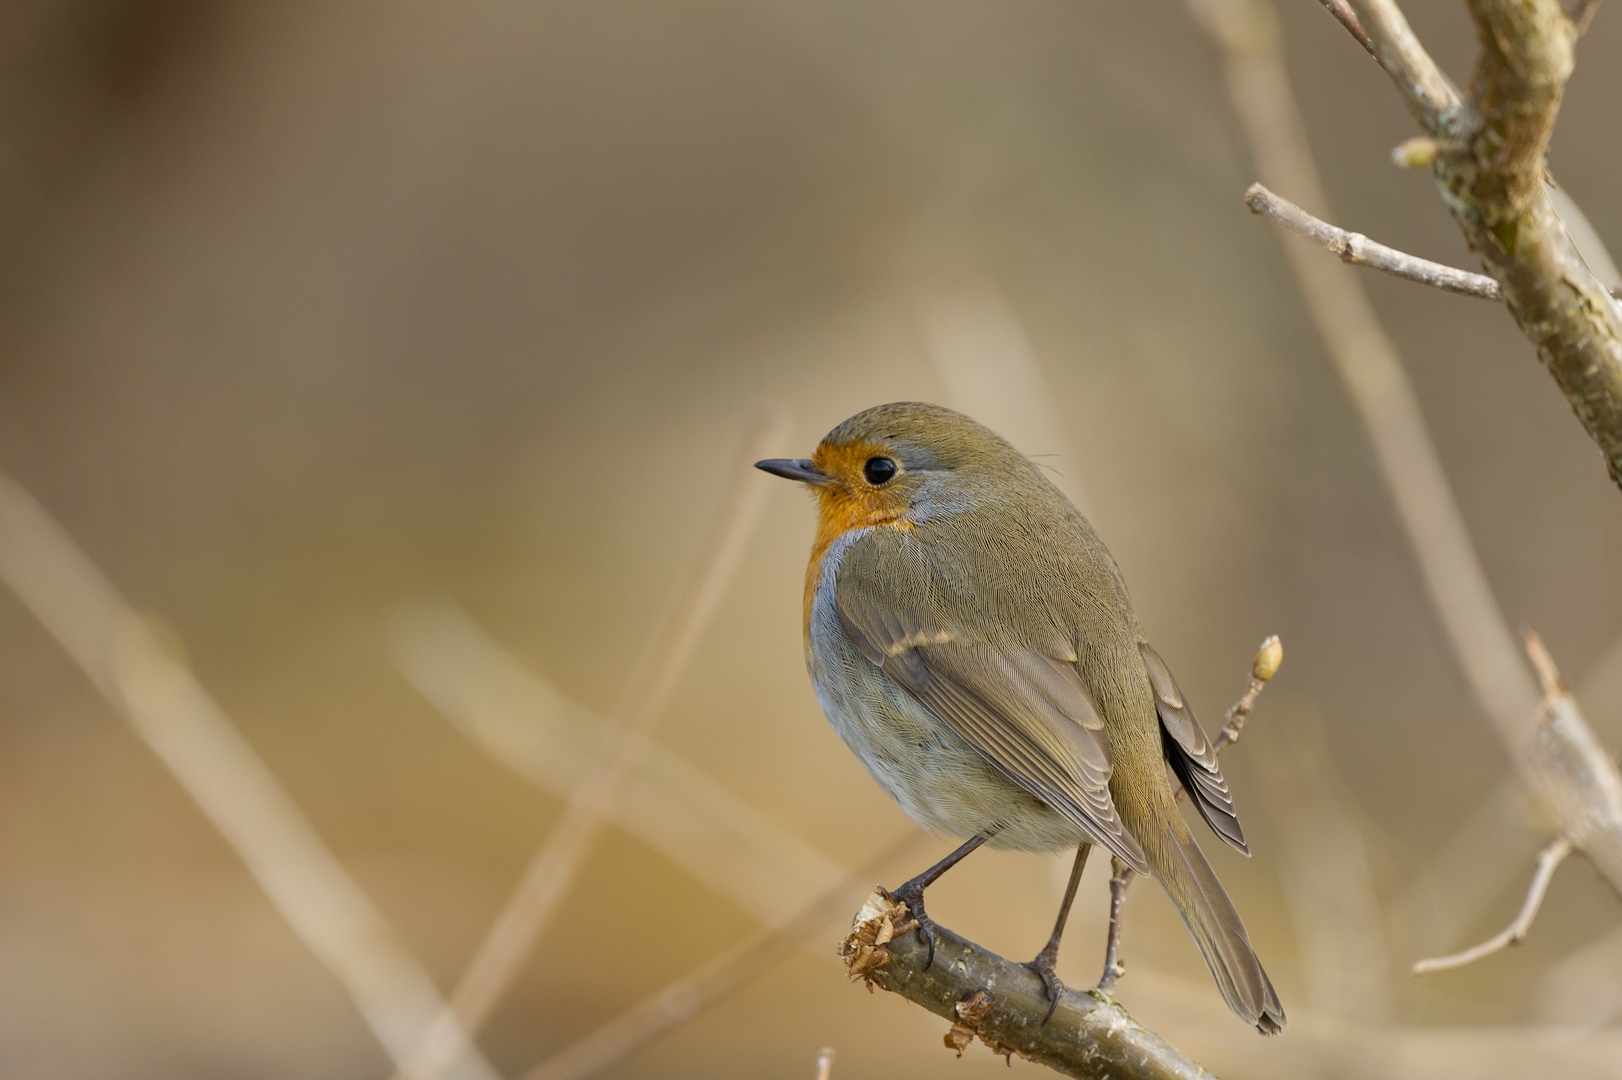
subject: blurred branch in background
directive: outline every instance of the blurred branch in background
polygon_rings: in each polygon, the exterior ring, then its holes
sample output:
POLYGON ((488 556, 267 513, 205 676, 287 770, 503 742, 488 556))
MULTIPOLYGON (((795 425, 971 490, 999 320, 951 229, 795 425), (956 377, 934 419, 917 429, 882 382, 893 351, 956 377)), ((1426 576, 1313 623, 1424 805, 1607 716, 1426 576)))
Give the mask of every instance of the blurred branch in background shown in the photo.
MULTIPOLYGON (((1047 470, 1050 480, 1085 514, 1090 515, 1079 476, 1053 404, 1054 397, 1032 351, 1024 327, 1000 290, 989 280, 972 280, 920 291, 914 304, 927 358, 945 390, 948 405, 977 418, 1047 470)), ((1069 859, 1066 855, 1064 871, 1067 875, 1069 859)))
POLYGON ((1622 1014, 1622 928, 1619 928, 1573 952, 1550 967, 1540 979, 1534 996, 1542 1019, 1548 1023, 1576 1024, 1588 1028, 1599 1028, 1613 1024, 1622 1014))
MULTIPOLYGON (((1414 549, 1431 599, 1478 700, 1505 741, 1527 785, 1565 835, 1589 855, 1612 885, 1622 889, 1622 804, 1612 793, 1622 789, 1614 761, 1602 751, 1567 694, 1559 711, 1530 722, 1542 696, 1520 658, 1514 638, 1492 594, 1400 360, 1355 275, 1326 261, 1302 240, 1286 240, 1286 254, 1315 321, 1370 436, 1380 469, 1414 549)), ((1226 48, 1229 89, 1263 179, 1319 208, 1328 205, 1279 53, 1276 14, 1264 0, 1189 0, 1191 8, 1226 48)), ((1384 66, 1399 80, 1417 113, 1436 119, 1457 108, 1456 92, 1425 55, 1392 4, 1351 4, 1384 66)), ((1596 305, 1607 312, 1591 330, 1600 334, 1617 311, 1598 283, 1596 305)), ((1514 307, 1525 282, 1513 281, 1488 261, 1514 307)), ((1516 197, 1523 201, 1542 199, 1541 143, 1534 191, 1516 197)), ((1555 219, 1559 242, 1570 245, 1555 219)))
MULTIPOLYGON (((567 799, 584 774, 617 734, 613 722, 575 703, 502 650, 464 611, 447 601, 419 603, 401 612, 390 631, 391 652, 404 677, 466 736, 502 764, 559 798, 567 799)), ((621 799, 613 806, 613 820, 710 888, 736 902, 767 926, 777 926, 787 915, 781 896, 814 896, 841 880, 846 870, 736 796, 700 768, 654 743, 634 762, 621 799)))
MULTIPOLYGON (((1527 794, 1516 774, 1511 773, 1492 794, 1462 816, 1454 833, 1410 881, 1392 905, 1391 925, 1407 950, 1430 948, 1436 943, 1456 940, 1533 860, 1540 846, 1529 819, 1527 794)), ((1614 738, 1622 712, 1622 639, 1618 639, 1594 664, 1574 693, 1587 715, 1614 738)), ((1609 976, 1622 994, 1622 962, 1617 963, 1609 976)))
MULTIPOLYGON (((1413 878, 1393 904, 1391 923, 1408 949, 1421 949, 1458 938, 1535 858, 1539 846, 1530 816, 1525 786, 1513 773, 1487 798, 1463 816, 1454 834, 1413 878)), ((1620 638, 1597 660, 1575 693, 1587 715, 1607 722, 1607 731, 1614 733, 1617 719, 1622 717, 1622 642, 1620 638)), ((1622 1016, 1622 960, 1608 966, 1578 961, 1577 966, 1587 973, 1582 981, 1590 987, 1589 1006, 1569 1016, 1593 1014, 1597 1003, 1615 997, 1622 1016)), ((1586 948, 1573 955, 1575 959, 1589 953, 1586 948)), ((1603 945, 1595 945, 1599 955, 1604 955, 1603 945)))
MULTIPOLYGON (((429 975, 408 951, 217 703, 44 509, 12 479, 0 473, 0 576, 163 762, 230 845, 298 936, 344 987, 375 1036, 399 1066, 407 1061, 421 1030, 445 1007, 429 975)), ((468 1080, 494 1080, 496 1074, 459 1026, 445 1032, 445 1074, 468 1080)))
POLYGON ((1537 865, 1522 908, 1507 929, 1478 945, 1449 956, 1421 960, 1413 965, 1412 974, 1419 975, 1461 967, 1499 951, 1511 945, 1518 945, 1524 941, 1539 910, 1554 872, 1572 851, 1572 843, 1562 836, 1547 846, 1538 856, 1537 865))
POLYGON ((635 764, 649 746, 651 736, 700 637, 709 622, 754 530, 768 490, 764 476, 752 467, 756 460, 778 455, 786 446, 790 433, 789 417, 783 409, 773 409, 755 423, 730 471, 728 493, 709 532, 703 537, 696 561, 670 615, 631 678, 624 705, 617 712, 617 729, 590 772, 571 789, 564 815, 525 870, 520 883, 486 935, 453 992, 449 1005, 425 1032, 407 1074, 427 1078, 438 1076, 452 1057, 459 1032, 477 1033, 521 968, 574 883, 575 878, 613 812, 635 764))
MULTIPOLYGON (((771 970, 794 947, 816 942, 818 955, 835 957, 822 936, 837 927, 843 931, 850 904, 872 889, 870 881, 891 866, 925 851, 935 840, 922 830, 909 829, 906 836, 887 846, 883 852, 797 908, 781 903, 782 896, 802 895, 773 890, 789 917, 778 917, 770 928, 750 935, 680 979, 661 989, 588 1035, 523 1074, 522 1080, 583 1080, 617 1064, 659 1036, 689 1020, 711 1004, 771 970)), ((743 906, 761 898, 733 894, 730 898, 743 906)))

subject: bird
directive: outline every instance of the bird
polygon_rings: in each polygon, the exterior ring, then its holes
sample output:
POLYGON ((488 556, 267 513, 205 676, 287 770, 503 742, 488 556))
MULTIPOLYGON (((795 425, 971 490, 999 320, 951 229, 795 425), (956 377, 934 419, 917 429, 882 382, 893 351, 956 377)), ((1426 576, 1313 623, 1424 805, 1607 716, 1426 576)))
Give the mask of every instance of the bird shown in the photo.
POLYGON ((1029 459, 988 428, 956 411, 917 401, 871 407, 834 427, 807 459, 763 459, 755 467, 809 487, 819 510, 803 595, 805 657, 815 695, 835 731, 912 821, 935 833, 965 839, 953 853, 888 894, 908 906, 933 959, 936 925, 924 909, 924 889, 978 846, 1037 853, 1076 850, 1069 886, 1049 942, 1028 965, 1044 980, 1052 1010, 1064 988, 1055 971, 1059 942, 1089 850, 1095 845, 1164 886, 1231 1010, 1263 1034, 1276 1035, 1286 1024, 1285 1012, 1238 915, 1179 810, 1167 765, 1216 836, 1248 856, 1248 846, 1217 756, 1166 664, 1144 636, 1117 564, 1087 519, 1029 459))

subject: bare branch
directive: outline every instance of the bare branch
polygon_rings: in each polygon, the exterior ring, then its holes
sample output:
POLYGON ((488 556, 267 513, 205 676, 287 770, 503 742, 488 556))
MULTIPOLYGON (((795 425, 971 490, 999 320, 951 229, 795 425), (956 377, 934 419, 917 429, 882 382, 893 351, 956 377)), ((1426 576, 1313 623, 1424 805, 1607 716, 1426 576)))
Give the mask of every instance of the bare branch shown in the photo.
POLYGON ((425 1079, 437 1076, 453 1031, 477 1032, 488 1018, 570 889, 578 872, 606 824, 634 763, 638 760, 738 560, 759 513, 767 489, 751 465, 757 458, 769 456, 787 439, 788 417, 776 410, 761 421, 747 439, 733 474, 736 479, 711 531, 702 543, 700 558, 676 606, 632 682, 613 743, 595 771, 583 779, 570 798, 564 816, 531 862, 455 988, 449 1005, 423 1035, 410 1072, 425 1079))
POLYGON ((1622 894, 1622 778, 1615 760, 1598 741, 1562 680, 1539 636, 1530 633, 1525 644, 1544 689, 1529 743, 1517 756, 1521 772, 1540 808, 1547 814, 1555 830, 1575 845, 1616 890, 1622 894))
MULTIPOLYGON (((1554 831, 1572 840, 1617 890, 1622 891, 1622 781, 1615 762, 1601 747, 1569 694, 1541 696, 1491 591, 1397 352, 1385 335, 1359 282, 1292 243, 1285 251, 1322 336, 1368 432, 1384 478, 1415 551, 1430 596, 1471 687, 1511 753, 1521 776, 1549 817, 1554 831)), ((1302 193, 1313 205, 1328 205, 1280 57, 1275 51, 1241 50, 1227 49, 1229 85, 1259 170, 1272 183, 1302 193)), ((1605 328, 1618 312, 1576 253, 1550 207, 1540 179, 1533 190, 1570 258, 1569 297, 1591 295, 1591 339, 1562 338, 1566 358, 1622 345, 1622 335, 1605 328)), ((1377 43, 1400 15, 1390 3, 1354 0, 1353 6, 1377 43)), ((1617 411, 1616 445, 1622 461, 1622 362, 1614 365, 1618 382, 1607 406, 1617 411)), ((1516 286, 1487 261, 1514 311, 1516 286)), ((1609 378, 1599 360, 1588 374, 1600 383, 1609 378)), ((1436 167, 1445 171, 1449 153, 1444 143, 1436 167)))
POLYGON ((1471 0, 1469 7, 1477 25, 1480 48, 1468 109, 1437 96, 1438 73, 1392 0, 1350 0, 1423 129, 1437 138, 1437 156, 1432 166, 1444 200, 1490 275, 1500 283, 1507 306, 1603 455, 1612 480, 1622 488, 1622 309, 1586 265, 1551 202, 1545 186, 1547 146, 1574 62, 1574 41, 1594 5, 1577 1, 1570 18, 1558 0, 1471 0))
MULTIPOLYGON (((1370 437, 1376 461, 1416 555, 1428 593, 1477 700, 1507 738, 1523 736, 1539 695, 1517 643, 1492 593, 1396 349, 1384 333, 1360 281, 1301 245, 1287 242, 1283 249, 1329 354, 1370 437)), ((1278 49, 1264 51, 1227 49, 1229 89, 1263 181, 1321 209, 1328 204, 1278 49)))
POLYGON ((1410 255, 1371 240, 1359 233, 1349 232, 1315 217, 1288 200, 1277 195, 1258 182, 1246 190, 1246 202, 1253 213, 1268 217, 1292 231, 1316 242, 1349 264, 1369 266, 1389 274, 1459 294, 1492 300, 1503 299, 1498 282, 1490 277, 1461 270, 1410 255))
POLYGON ((1373 46, 1371 52, 1395 82, 1421 126, 1434 135, 1444 135, 1448 123, 1461 106, 1460 95, 1420 43, 1394 0, 1349 0, 1351 8, 1373 46))
POLYGON ((926 968, 927 946, 913 933, 906 907, 875 891, 861 910, 845 949, 852 976, 896 993, 954 1023, 946 1044, 960 1050, 976 1037, 998 1054, 1018 1055, 1072 1077, 1135 1080, 1208 1080, 1210 1074, 1139 1024, 1105 994, 1064 991, 1049 1022, 1043 1023, 1049 1007, 1045 984, 1029 967, 1005 960, 943 928, 937 928, 934 962, 926 968))
POLYGON ((1368 34, 1346 0, 1319 0, 1322 4, 1367 51, 1378 60, 1378 54, 1373 43, 1368 34))
POLYGON ((824 1047, 819 1050, 816 1064, 815 1080, 830 1080, 832 1066, 835 1058, 835 1049, 831 1047, 824 1047))
POLYGON ((1573 850, 1571 842, 1561 836, 1542 850, 1538 857, 1536 870, 1521 910, 1509 926, 1499 934, 1473 947, 1448 956, 1417 961, 1412 968, 1413 975, 1421 975, 1461 967, 1513 945, 1518 945, 1523 942, 1540 907, 1555 870, 1573 850))
MULTIPOLYGON (((1253 213, 1270 218, 1287 229, 1314 241, 1349 264, 1368 266, 1394 276, 1462 295, 1497 301, 1505 299, 1496 279, 1413 256, 1371 240, 1363 234, 1347 231, 1313 216, 1300 207, 1256 182, 1245 193, 1247 205, 1253 213)), ((1607 288, 1610 295, 1622 300, 1622 286, 1607 288)))

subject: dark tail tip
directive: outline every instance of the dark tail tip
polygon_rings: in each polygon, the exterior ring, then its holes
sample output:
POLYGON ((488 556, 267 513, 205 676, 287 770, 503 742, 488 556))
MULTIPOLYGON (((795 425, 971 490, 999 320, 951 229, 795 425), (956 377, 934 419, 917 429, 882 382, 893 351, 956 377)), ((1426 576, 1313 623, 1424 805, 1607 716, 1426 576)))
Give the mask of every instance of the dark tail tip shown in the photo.
POLYGON ((1277 1036, 1287 1024, 1286 1016, 1277 995, 1250 942, 1237 911, 1192 837, 1180 838, 1168 828, 1169 867, 1160 875, 1226 1001, 1235 1014, 1265 1035, 1277 1036))

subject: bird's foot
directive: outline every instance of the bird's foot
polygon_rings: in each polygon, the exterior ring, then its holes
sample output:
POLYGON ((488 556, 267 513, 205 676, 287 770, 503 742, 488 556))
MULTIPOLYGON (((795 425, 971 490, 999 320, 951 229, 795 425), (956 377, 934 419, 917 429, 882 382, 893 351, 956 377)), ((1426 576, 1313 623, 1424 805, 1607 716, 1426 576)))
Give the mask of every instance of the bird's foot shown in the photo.
POLYGON ((1033 959, 1024 965, 1038 975, 1044 983, 1049 1001, 1049 1006, 1042 1023, 1045 1025, 1054 1013, 1058 1002, 1065 989, 1065 985, 1056 973, 1057 942, 1052 942, 1033 959))
POLYGON ((936 946, 936 924, 926 913, 924 905, 924 885, 919 883, 919 879, 915 878, 903 884, 893 891, 880 889, 884 896, 891 901, 904 904, 909 910, 918 932, 926 942, 928 951, 924 970, 928 970, 932 964, 936 946))

